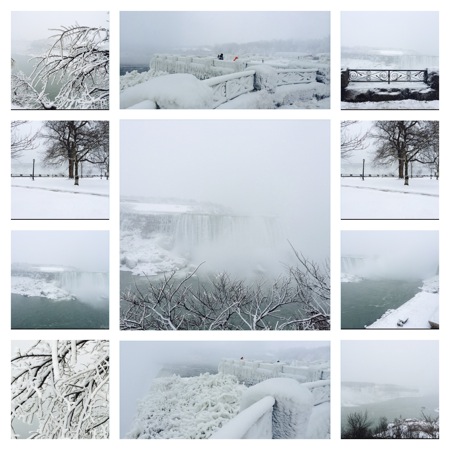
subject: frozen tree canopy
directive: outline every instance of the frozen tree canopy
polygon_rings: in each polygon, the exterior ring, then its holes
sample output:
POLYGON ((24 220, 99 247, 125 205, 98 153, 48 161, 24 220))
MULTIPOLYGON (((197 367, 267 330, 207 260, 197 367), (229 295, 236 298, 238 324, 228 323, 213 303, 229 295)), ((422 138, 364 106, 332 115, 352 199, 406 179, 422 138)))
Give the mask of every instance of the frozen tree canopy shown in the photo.
POLYGON ((15 341, 11 361, 11 415, 12 437, 17 438, 42 439, 103 439, 109 437, 109 344, 105 341, 37 341, 32 345, 15 341), (33 424, 29 435, 19 434, 15 431, 21 427, 20 422, 33 424))
MULTIPOLYGON (((48 30, 39 30, 49 41, 45 49, 40 49, 38 54, 34 53, 31 58, 32 70, 28 69, 29 64, 22 64, 27 73, 13 67, 11 82, 12 109, 109 109, 109 27, 101 25, 90 25, 74 23, 64 25, 59 24, 48 30)), ((23 27, 30 23, 29 13, 17 13, 13 17, 13 36, 17 39, 21 38, 20 32, 24 33, 23 27)), ((85 14, 79 16, 90 23, 100 16, 85 14)), ((60 20, 68 20, 64 13, 60 13, 60 20)), ((50 14, 54 20, 58 20, 50 14)))

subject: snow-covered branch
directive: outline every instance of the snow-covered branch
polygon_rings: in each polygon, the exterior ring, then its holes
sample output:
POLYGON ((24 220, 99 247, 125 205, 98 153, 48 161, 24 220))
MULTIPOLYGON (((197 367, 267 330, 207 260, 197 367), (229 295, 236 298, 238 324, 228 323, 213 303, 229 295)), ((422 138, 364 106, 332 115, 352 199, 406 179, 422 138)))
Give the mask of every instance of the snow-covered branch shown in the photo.
POLYGON ((37 428, 27 437, 32 439, 77 438, 107 438, 109 434, 109 346, 107 341, 38 341, 34 346, 13 356, 11 363, 12 376, 11 381, 11 423, 13 436, 15 437, 14 425, 19 421, 30 423, 38 421, 37 428))

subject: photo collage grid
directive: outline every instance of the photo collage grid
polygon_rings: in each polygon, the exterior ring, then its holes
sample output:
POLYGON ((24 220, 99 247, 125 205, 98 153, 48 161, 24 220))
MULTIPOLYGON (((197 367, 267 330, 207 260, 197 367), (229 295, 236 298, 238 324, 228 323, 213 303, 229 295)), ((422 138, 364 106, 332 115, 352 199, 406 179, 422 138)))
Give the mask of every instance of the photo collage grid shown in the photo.
POLYGON ((348 439, 409 439, 412 446, 421 439, 433 439, 443 446, 449 436, 440 435, 440 399, 445 398, 445 366, 439 356, 447 338, 439 319, 448 309, 440 301, 439 271, 449 269, 442 255, 448 214, 439 194, 446 191, 445 175, 441 181, 439 147, 446 144, 446 89, 440 103, 439 72, 448 67, 444 28, 449 11, 441 1, 419 11, 381 1, 375 11, 346 0, 338 5, 324 0, 315 11, 284 1, 278 10, 241 10, 243 5, 211 6, 195 0, 188 11, 179 1, 166 5, 90 5, 82 0, 75 11, 49 0, 39 12, 32 4, 4 10, 5 40, 11 42, 11 64, 3 84, 11 83, 11 102, 5 105, 1 139, 12 151, 3 155, 2 248, 9 249, 2 263, 5 291, 10 285, 11 301, 3 319, 9 338, 2 355, 10 360, 10 434, 4 426, 3 438, 8 444, 24 439, 100 439, 99 444, 137 439, 217 439, 217 446, 226 446, 226 439, 277 439, 307 439, 309 444, 343 447, 348 439))

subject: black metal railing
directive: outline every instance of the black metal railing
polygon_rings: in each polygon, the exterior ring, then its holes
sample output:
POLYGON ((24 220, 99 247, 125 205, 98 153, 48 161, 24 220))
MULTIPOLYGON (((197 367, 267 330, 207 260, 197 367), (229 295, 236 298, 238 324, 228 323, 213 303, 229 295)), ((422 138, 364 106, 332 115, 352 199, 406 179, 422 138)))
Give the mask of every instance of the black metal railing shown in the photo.
POLYGON ((369 69, 349 69, 349 82, 382 82, 390 84, 392 82, 426 82, 427 76, 427 70, 397 69, 385 69, 381 70, 369 69))

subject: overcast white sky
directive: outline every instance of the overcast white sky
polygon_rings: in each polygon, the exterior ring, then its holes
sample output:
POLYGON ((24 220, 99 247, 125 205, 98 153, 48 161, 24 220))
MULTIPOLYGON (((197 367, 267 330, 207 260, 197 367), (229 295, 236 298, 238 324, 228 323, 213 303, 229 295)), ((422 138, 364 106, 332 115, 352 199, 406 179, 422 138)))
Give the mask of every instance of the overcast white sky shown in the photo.
POLYGON ((439 388, 439 350, 438 341, 416 341, 410 340, 406 341, 371 341, 366 340, 362 341, 341 341, 341 378, 343 382, 360 382, 389 383, 418 388, 424 393, 436 393, 439 388))
POLYGON ((377 11, 350 12, 346 11, 341 13, 341 47, 370 47, 378 49, 399 49, 412 50, 424 55, 439 56, 439 13, 434 11, 391 11, 387 12, 377 11))
POLYGON ((109 233, 106 231, 12 231, 11 240, 11 257, 12 263, 25 263, 32 264, 72 266, 82 271, 97 272, 109 272, 109 233))
POLYGON ((98 27, 98 26, 109 27, 108 21, 109 17, 108 12, 83 11, 85 12, 77 11, 66 12, 50 11, 13 11, 11 14, 11 31, 12 53, 24 51, 23 41, 28 42, 36 41, 48 38, 56 33, 51 29, 58 29, 64 26, 80 25, 98 27), (22 40, 22 43, 17 42, 22 40))
POLYGON ((203 202, 213 202, 232 209, 234 214, 277 216, 286 227, 288 238, 298 245, 298 250, 324 259, 329 253, 329 121, 267 121, 241 120, 159 121, 121 121, 121 195, 187 199, 203 202))
POLYGON ((194 46, 208 46, 229 43, 243 43, 266 40, 307 39, 314 39, 328 37, 330 33, 329 12, 300 12, 296 11, 280 12, 249 11, 245 12, 194 12, 190 11, 174 12, 162 12, 122 11, 120 19, 121 25, 121 62, 146 62, 150 55, 155 52, 164 52, 174 48, 194 46))

